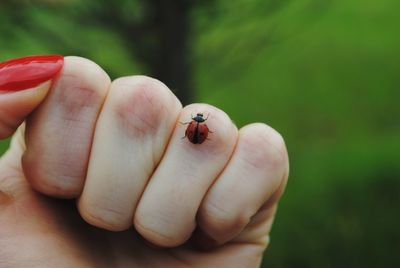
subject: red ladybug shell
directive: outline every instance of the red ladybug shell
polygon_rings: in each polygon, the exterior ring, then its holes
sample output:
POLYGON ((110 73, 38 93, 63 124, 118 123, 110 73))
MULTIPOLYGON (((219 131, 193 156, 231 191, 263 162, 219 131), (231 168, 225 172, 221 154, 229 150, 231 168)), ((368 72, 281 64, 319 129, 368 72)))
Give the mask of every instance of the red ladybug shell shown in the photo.
POLYGON ((194 144, 200 144, 204 142, 207 138, 209 131, 209 129, 205 123, 198 122, 194 120, 189 123, 189 124, 186 130, 185 135, 188 139, 188 140, 194 144))

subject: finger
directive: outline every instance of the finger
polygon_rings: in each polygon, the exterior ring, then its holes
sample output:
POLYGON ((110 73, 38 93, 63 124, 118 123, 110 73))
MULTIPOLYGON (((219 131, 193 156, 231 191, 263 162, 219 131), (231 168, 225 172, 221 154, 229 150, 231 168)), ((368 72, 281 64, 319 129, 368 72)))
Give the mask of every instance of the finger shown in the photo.
POLYGON ((30 188, 27 183, 23 178, 23 173, 21 167, 21 157, 25 149, 25 145, 23 136, 25 124, 22 124, 16 131, 12 137, 10 143, 10 147, 0 158, 0 209, 5 203, 6 205, 14 203, 12 202, 20 197, 18 196, 24 195, 30 188))
POLYGON ((263 124, 252 124, 242 128, 239 132, 239 138, 237 146, 231 159, 225 169, 213 185, 205 197, 201 205, 198 215, 198 223, 202 231, 212 238, 219 244, 226 242, 237 236, 250 222, 264 205, 265 210, 263 221, 267 221, 273 215, 274 209, 268 211, 278 200, 283 191, 287 179, 288 171, 288 159, 285 144, 280 134, 271 128, 263 124))
POLYGON ((63 70, 43 103, 27 121, 26 134, 26 143, 27 149, 22 159, 22 165, 27 179, 35 190, 48 195, 69 198, 78 196, 82 189, 88 161, 95 124, 106 95, 110 82, 108 75, 96 64, 88 60, 77 57, 66 57, 63 70))
POLYGON ((34 56, 21 58, 7 61, 0 64, 0 139, 8 138, 30 113, 42 102, 50 88, 52 79, 55 78, 63 66, 63 57, 58 55, 52 55, 50 56, 34 56))
POLYGON ((237 139, 237 129, 227 115, 222 111, 214 107, 203 104, 195 104, 184 107, 179 120, 184 122, 191 118, 191 114, 202 112, 209 116, 206 122, 209 128, 213 133, 209 134, 209 139, 201 144, 193 144, 187 139, 181 139, 185 134, 186 125, 178 124, 172 137, 164 157, 152 177, 139 203, 134 219, 134 224, 138 232, 146 239, 156 245, 169 247, 176 246, 183 243, 189 238, 195 227, 195 218, 197 210, 207 190, 224 167, 231 155, 237 139))
POLYGON ((83 218, 88 222, 98 227, 116 231, 126 229, 132 226, 134 210, 147 182, 161 158, 175 125, 181 109, 181 104, 171 91, 162 83, 152 78, 141 76, 132 76, 118 79, 112 83, 109 94, 105 103, 97 124, 84 190, 78 202, 78 208, 83 218))

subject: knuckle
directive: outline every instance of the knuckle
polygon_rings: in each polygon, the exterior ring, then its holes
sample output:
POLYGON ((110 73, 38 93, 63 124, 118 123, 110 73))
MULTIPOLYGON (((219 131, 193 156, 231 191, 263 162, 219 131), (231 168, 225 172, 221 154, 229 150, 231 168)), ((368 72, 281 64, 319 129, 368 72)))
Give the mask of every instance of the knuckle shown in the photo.
POLYGON ((82 182, 75 177, 64 175, 57 174, 53 176, 42 164, 40 160, 32 154, 29 148, 23 155, 21 161, 22 167, 24 171, 27 180, 34 189, 39 192, 46 195, 55 197, 66 198, 75 198, 81 193, 82 189, 82 182))
POLYGON ((47 179, 43 179, 36 177, 37 178, 30 176, 26 178, 29 180, 29 181, 32 187, 33 188, 37 191, 43 194, 54 197, 63 198, 75 198, 80 195, 81 190, 80 185, 76 185, 68 183, 58 183, 51 181, 47 179))
POLYGON ((107 88, 110 83, 110 79, 108 75, 99 65, 94 62, 84 58, 78 57, 66 57, 63 71, 63 75, 66 75, 67 77, 78 78, 76 82, 79 82, 82 86, 82 88, 86 88, 96 90, 105 95, 107 88))
POLYGON ((148 241, 156 245, 164 247, 175 247, 181 245, 187 239, 179 239, 176 237, 162 233, 161 231, 147 225, 141 220, 140 216, 136 216, 134 220, 134 225, 136 230, 148 241))
POLYGON ((277 131, 266 125, 261 123, 257 123, 244 127, 241 131, 241 141, 240 148, 245 151, 242 157, 252 166, 258 168, 265 167, 266 164, 274 167, 281 168, 287 165, 288 160, 287 155, 286 146, 283 138, 277 131))
POLYGON ((127 129, 129 133, 135 136, 144 136, 148 134, 153 134, 159 130, 165 128, 165 124, 171 124, 169 117, 174 119, 174 116, 167 116, 165 115, 178 114, 179 102, 169 89, 162 83, 155 79, 143 76, 133 76, 116 79, 112 84, 111 89, 111 95, 112 105, 116 117, 122 125, 124 129, 127 129))
POLYGON ((116 209, 105 206, 100 204, 87 201, 82 202, 80 201, 78 205, 79 212, 84 220, 90 224, 97 227, 112 231, 122 231, 128 229, 131 225, 131 221, 126 219, 127 215, 116 209))
POLYGON ((62 74, 57 82, 57 86, 66 90, 61 90, 56 94, 57 101, 62 105, 58 106, 66 110, 66 115, 72 119, 77 118, 79 113, 84 112, 88 109, 98 109, 103 102, 110 82, 110 79, 103 69, 95 63, 86 59, 77 57, 67 57, 62 74))
POLYGON ((217 238, 220 233, 233 233, 247 225, 250 219, 245 213, 240 213, 239 211, 231 212, 218 205, 211 201, 207 201, 200 211, 200 216, 202 228, 203 228, 209 232, 212 235, 217 238))

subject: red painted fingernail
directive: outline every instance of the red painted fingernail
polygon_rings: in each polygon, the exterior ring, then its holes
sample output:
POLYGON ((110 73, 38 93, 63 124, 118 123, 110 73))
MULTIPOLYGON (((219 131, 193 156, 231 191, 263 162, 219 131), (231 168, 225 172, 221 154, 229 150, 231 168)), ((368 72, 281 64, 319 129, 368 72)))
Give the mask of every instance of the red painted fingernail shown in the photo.
POLYGON ((31 88, 49 80, 56 76, 63 66, 64 57, 60 55, 46 55, 42 56, 30 56, 6 61, 0 64, 0 91, 17 91, 31 88))

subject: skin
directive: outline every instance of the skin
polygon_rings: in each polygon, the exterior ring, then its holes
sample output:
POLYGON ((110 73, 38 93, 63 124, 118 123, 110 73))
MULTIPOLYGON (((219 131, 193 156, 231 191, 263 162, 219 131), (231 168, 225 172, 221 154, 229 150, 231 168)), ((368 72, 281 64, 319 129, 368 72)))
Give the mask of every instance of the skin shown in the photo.
POLYGON ((143 76, 124 77, 111 82, 108 76, 98 65, 83 58, 66 57, 64 67, 58 79, 44 83, 36 88, 16 92, 0 93, 0 138, 6 138, 16 129, 10 148, 0 161, 0 267, 257 267, 269 242, 269 235, 279 199, 284 191, 288 175, 288 158, 283 138, 266 124, 256 123, 245 126, 239 130, 222 110, 206 104, 192 104, 183 108, 171 91, 159 81, 143 76), (200 145, 193 144, 182 138, 187 126, 178 123, 187 121, 198 112, 210 115, 206 124, 213 130, 212 137, 200 145), (27 123, 17 128, 25 118, 27 123))

